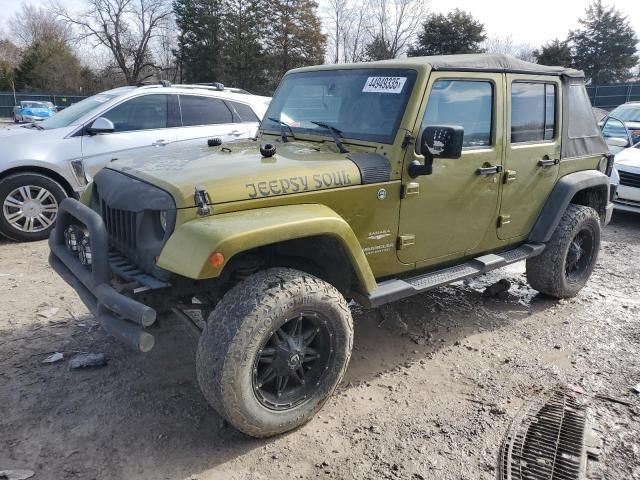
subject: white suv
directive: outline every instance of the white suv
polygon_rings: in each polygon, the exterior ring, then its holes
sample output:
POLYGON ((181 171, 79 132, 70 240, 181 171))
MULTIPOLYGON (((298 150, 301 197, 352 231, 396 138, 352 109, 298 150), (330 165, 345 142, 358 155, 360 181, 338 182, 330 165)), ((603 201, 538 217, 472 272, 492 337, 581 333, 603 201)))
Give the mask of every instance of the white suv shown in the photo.
POLYGON ((0 233, 11 239, 22 241, 45 239, 54 225, 60 201, 67 196, 76 196, 83 191, 93 175, 108 163, 131 153, 142 154, 141 148, 160 148, 179 142, 188 146, 206 144, 209 138, 220 138, 223 142, 254 136, 270 101, 269 97, 256 96, 238 89, 225 88, 221 84, 203 85, 170 85, 167 81, 159 84, 114 89, 88 98, 63 110, 55 116, 42 122, 0 129, 0 233))

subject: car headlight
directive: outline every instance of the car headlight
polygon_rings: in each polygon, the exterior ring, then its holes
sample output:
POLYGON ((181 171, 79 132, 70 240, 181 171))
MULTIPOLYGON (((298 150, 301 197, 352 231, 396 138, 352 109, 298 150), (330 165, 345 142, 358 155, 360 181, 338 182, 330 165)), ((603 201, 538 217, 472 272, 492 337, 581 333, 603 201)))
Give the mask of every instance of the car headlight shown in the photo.
POLYGON ((85 172, 82 160, 75 160, 70 162, 71 168, 74 175, 77 181, 80 186, 85 186, 89 183, 85 172))
POLYGON ((165 210, 163 210, 159 212, 159 221, 163 232, 167 232, 168 222, 168 212, 165 210))

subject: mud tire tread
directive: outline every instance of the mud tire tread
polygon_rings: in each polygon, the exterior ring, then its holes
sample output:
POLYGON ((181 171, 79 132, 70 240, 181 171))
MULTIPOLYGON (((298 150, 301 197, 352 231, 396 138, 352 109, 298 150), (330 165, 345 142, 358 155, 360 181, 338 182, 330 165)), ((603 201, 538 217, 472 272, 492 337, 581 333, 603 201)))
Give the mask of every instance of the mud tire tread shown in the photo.
POLYGON ((254 274, 228 291, 210 315, 198 345, 196 356, 197 379, 205 397, 218 413, 239 430, 253 437, 269 437, 296 428, 310 420, 322 407, 340 382, 349 363, 353 341, 353 327, 351 313, 346 301, 335 287, 309 274, 289 268, 271 268, 254 274), (305 309, 324 308, 331 314, 330 320, 337 325, 340 338, 336 335, 337 361, 330 365, 325 381, 310 399, 283 414, 275 415, 260 406, 252 391, 248 394, 246 386, 242 387, 242 377, 251 373, 253 353, 277 325, 275 322, 284 322, 279 316, 287 306, 294 305, 302 296, 305 300, 305 309), (248 410, 254 411, 256 415, 248 414, 248 410))
POLYGON ((526 260, 526 273, 529 285, 541 293, 557 298, 567 298, 574 297, 584 286, 591 274, 596 263, 600 247, 600 219, 598 213, 591 207, 574 204, 569 204, 544 251, 539 255, 526 260), (595 238, 594 251, 590 265, 580 281, 571 283, 567 281, 565 270, 565 262, 569 246, 574 237, 581 228, 587 225, 591 225, 595 238))

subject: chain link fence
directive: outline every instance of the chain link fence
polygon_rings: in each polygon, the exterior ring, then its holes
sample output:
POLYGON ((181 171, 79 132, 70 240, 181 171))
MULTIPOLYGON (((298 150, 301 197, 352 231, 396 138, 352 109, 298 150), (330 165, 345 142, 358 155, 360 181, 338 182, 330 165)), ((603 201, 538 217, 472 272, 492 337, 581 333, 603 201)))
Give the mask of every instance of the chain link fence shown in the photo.
POLYGON ((609 85, 599 85, 587 86, 587 91, 593 107, 610 110, 620 105, 630 101, 640 101, 640 84, 613 84, 609 85))
POLYGON ((4 117, 5 118, 11 117, 14 106, 19 105, 19 102, 28 100, 39 101, 48 101, 61 108, 65 108, 87 97, 76 94, 63 95, 53 94, 47 94, 17 93, 10 92, 0 91, 0 118, 4 117))

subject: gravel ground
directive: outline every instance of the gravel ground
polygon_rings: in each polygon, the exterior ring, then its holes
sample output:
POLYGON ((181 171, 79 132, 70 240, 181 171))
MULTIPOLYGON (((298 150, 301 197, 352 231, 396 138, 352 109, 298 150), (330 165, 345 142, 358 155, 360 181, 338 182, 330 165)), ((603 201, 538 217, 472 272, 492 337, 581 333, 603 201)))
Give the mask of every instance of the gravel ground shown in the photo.
POLYGON ((206 403, 197 387, 194 368, 195 337, 173 317, 163 318, 156 329, 156 348, 146 355, 131 352, 106 335, 72 292, 47 266, 47 243, 19 244, 0 242, 0 469, 34 469, 36 479, 277 479, 300 478, 355 479, 494 479, 500 442, 513 417, 530 397, 558 385, 572 384, 585 390, 594 429, 603 449, 598 461, 589 462, 590 477, 615 480, 640 479, 640 396, 631 389, 640 383, 640 216, 615 213, 613 223, 606 228, 599 263, 587 287, 575 299, 556 301, 539 296, 526 285, 523 264, 389 305, 377 311, 354 310, 356 330, 354 355, 343 385, 315 419, 298 430, 273 439, 254 440, 230 428, 206 403), (67 361, 79 352, 105 352, 109 362, 104 368, 70 372, 67 361), (512 284, 507 298, 483 298, 482 289, 504 277, 512 284), (40 363, 51 352, 63 352, 65 360, 52 364, 40 363), (595 393, 615 398, 630 405, 594 398, 595 393))

